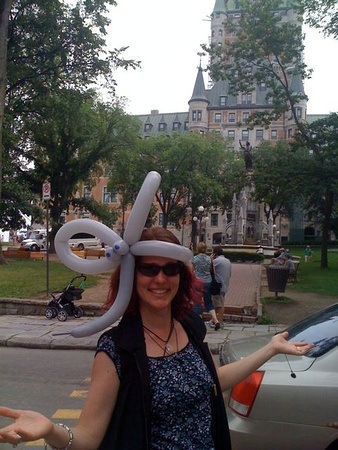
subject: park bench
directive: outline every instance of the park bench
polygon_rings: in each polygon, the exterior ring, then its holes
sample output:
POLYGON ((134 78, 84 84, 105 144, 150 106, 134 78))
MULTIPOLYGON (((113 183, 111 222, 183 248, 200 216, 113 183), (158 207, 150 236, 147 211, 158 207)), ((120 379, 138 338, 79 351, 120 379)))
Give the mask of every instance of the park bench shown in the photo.
POLYGON ((26 251, 15 248, 10 248, 10 247, 5 251, 3 253, 5 258, 9 258, 28 259, 40 260, 44 259, 44 253, 40 252, 36 252, 26 251))
POLYGON ((7 250, 3 252, 5 258, 14 258, 27 259, 30 257, 29 252, 24 251, 17 249, 8 248, 7 250))
POLYGON ((97 257, 99 259, 105 256, 105 249, 101 248, 102 249, 89 249, 89 248, 85 250, 85 258, 87 258, 89 256, 93 257, 97 257))
POLYGON ((36 252, 30 251, 32 252, 26 252, 30 254, 29 259, 38 260, 43 260, 45 255, 45 253, 43 252, 36 252))
POLYGON ((73 253, 77 256, 81 258, 85 258, 86 256, 86 251, 84 250, 80 250, 76 248, 71 248, 72 253, 73 253))

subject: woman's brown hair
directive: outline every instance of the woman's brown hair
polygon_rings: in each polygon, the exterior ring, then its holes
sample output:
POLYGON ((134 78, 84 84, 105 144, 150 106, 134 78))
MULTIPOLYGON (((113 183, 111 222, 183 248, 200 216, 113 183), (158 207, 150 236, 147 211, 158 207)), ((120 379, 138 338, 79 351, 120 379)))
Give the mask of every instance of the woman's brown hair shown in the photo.
MULTIPOLYGON (((190 311, 191 311, 195 303, 199 303, 201 296, 199 289, 201 289, 201 283, 195 276, 191 267, 183 263, 180 273, 180 281, 178 291, 172 303, 172 313, 175 318, 179 320, 183 318, 190 311)), ((156 226, 157 227, 145 228, 141 234, 140 241, 148 241, 155 240, 172 243, 180 245, 179 241, 173 233, 166 229, 156 226)), ((107 309, 114 303, 119 288, 120 268, 119 266, 111 275, 109 293, 104 308, 107 309)), ((135 313, 138 309, 138 299, 135 284, 135 275, 134 277, 134 284, 130 302, 126 310, 126 313, 135 313)), ((136 257, 136 268, 140 257, 136 257)))

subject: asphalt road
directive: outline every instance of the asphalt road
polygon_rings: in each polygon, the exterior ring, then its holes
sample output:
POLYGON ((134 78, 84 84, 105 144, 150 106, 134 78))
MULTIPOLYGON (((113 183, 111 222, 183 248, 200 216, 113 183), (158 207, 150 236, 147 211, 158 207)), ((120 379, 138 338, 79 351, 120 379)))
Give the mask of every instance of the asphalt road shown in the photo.
MULTIPOLYGON (((36 410, 51 418, 56 422, 62 422, 73 426, 83 404, 89 385, 89 380, 94 352, 89 350, 50 350, 15 348, 2 347, 0 351, 0 405, 21 409, 29 409, 36 410)), ((18 445, 17 449, 28 450, 42 449, 42 442, 38 441, 34 443, 18 445)), ((6 444, 0 444, 1 450, 13 450, 12 445, 6 444)), ((0 427, 4 426, 6 422, 5 418, 0 418, 0 427)))

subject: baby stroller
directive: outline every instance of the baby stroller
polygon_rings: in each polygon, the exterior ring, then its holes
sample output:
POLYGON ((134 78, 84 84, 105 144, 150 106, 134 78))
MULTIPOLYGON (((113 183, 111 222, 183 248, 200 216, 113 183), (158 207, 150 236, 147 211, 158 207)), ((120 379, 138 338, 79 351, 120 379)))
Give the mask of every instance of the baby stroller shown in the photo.
POLYGON ((67 320, 68 316, 74 316, 74 318, 79 318, 83 316, 83 310, 79 307, 75 306, 73 302, 75 300, 81 300, 85 285, 86 276, 80 275, 73 278, 62 292, 58 292, 52 293, 52 299, 49 303, 45 313, 46 319, 52 319, 57 317, 59 321, 63 322, 67 320), (75 287, 74 280, 82 280, 78 287, 75 287))

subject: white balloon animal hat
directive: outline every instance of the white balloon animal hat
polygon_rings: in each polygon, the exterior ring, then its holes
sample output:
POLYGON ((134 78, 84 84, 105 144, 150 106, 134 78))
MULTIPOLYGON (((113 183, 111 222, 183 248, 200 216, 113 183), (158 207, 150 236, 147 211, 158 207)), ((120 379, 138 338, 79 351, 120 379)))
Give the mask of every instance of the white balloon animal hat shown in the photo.
POLYGON ((75 337, 81 337, 88 336, 103 330, 113 324, 122 316, 128 305, 131 297, 133 287, 135 260, 134 256, 159 256, 176 259, 186 263, 191 261, 193 254, 189 249, 180 245, 156 240, 139 242, 153 199, 161 181, 161 177, 157 172, 153 171, 148 173, 142 185, 129 217, 124 234, 123 239, 111 229, 99 222, 89 219, 79 219, 71 221, 60 228, 55 237, 55 247, 60 260, 68 267, 77 272, 87 274, 95 274, 109 271, 121 264, 119 289, 115 302, 105 314, 90 322, 79 326, 68 333, 56 333, 59 334, 70 334, 75 337), (94 260, 83 259, 75 255, 69 247, 68 241, 76 232, 85 232, 93 234, 109 246, 106 250, 105 258, 94 260))

